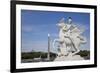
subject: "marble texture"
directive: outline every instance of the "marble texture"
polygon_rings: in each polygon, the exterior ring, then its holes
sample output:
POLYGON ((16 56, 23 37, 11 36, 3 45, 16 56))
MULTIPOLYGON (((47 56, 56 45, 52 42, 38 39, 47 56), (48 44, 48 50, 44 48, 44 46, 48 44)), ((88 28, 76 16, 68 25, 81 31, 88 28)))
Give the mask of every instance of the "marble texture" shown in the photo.
POLYGON ((54 61, 64 61, 77 60, 83 60, 85 59, 80 56, 81 55, 76 55, 72 56, 68 55, 69 56, 59 56, 61 57, 57 56, 54 61))

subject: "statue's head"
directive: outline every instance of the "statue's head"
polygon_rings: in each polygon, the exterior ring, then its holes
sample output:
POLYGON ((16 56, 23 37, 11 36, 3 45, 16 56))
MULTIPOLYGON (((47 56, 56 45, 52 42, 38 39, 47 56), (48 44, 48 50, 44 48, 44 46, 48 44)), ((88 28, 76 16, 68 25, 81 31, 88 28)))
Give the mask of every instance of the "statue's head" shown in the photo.
POLYGON ((70 16, 68 19, 68 24, 72 24, 72 18, 70 16))

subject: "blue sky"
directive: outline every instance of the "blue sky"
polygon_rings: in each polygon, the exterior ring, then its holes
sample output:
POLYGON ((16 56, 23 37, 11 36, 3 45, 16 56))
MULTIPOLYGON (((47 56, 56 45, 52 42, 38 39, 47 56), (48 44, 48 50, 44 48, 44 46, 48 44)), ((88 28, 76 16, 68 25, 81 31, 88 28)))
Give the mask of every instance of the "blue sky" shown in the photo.
MULTIPOLYGON (((43 11, 27 10, 21 10, 21 24, 22 32, 21 30, 22 37, 21 35, 22 39, 22 51, 26 51, 25 52, 33 50, 38 51, 45 51, 46 53, 47 49, 48 43, 47 45, 48 39, 48 35, 47 37, 48 33, 49 33, 51 37, 51 42, 56 38, 58 38, 58 35, 59 31, 57 26, 56 25, 59 21, 60 19, 65 18, 65 21, 67 21, 68 17, 72 17, 73 21, 73 23, 80 27, 85 28, 85 30, 83 34, 84 37, 86 37, 88 42, 80 47, 81 50, 85 49, 88 50, 90 49, 90 38, 89 40, 90 36, 90 14, 88 13, 83 13, 67 12, 63 12, 47 11, 43 11)), ((56 49, 52 49, 52 48, 51 46, 51 51, 55 52, 57 51, 56 49)))

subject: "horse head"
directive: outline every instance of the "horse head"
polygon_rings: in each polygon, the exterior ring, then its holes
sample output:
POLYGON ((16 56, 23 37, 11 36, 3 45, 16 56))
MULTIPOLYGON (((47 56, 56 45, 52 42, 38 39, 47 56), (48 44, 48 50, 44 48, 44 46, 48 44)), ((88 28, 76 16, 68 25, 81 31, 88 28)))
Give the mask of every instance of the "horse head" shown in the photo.
POLYGON ((63 17, 58 23, 59 24, 55 24, 60 28, 63 28, 65 25, 64 19, 65 20, 63 17))

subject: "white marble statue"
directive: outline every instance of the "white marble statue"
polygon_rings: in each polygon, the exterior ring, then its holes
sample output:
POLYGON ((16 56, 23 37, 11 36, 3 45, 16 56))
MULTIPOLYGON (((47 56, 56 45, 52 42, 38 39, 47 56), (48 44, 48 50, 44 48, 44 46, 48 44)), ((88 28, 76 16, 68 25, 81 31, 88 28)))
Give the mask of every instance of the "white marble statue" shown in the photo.
POLYGON ((59 45, 58 50, 59 48, 58 55, 59 56, 66 56, 70 55, 73 56, 81 50, 79 48, 80 44, 86 43, 86 38, 81 35, 83 32, 84 31, 82 31, 75 25, 73 25, 71 17, 70 16, 66 24, 64 21, 64 19, 63 17, 57 25, 59 28, 59 38, 54 40, 53 45, 53 46, 55 50, 55 45, 57 41, 59 43, 58 47, 59 45), (72 53, 72 48, 73 48, 75 52, 72 53))

